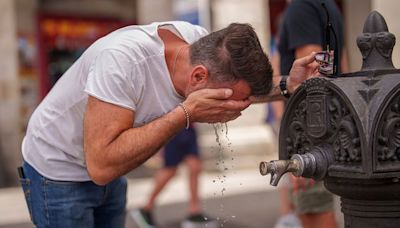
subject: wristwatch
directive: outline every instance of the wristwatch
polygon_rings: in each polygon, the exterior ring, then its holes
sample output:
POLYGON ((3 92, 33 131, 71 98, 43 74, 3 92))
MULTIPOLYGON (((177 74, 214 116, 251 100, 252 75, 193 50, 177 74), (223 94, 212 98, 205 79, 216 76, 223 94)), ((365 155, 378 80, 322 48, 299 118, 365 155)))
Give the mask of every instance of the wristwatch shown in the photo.
POLYGON ((289 92, 287 88, 287 80, 288 76, 282 76, 282 78, 281 78, 279 86, 280 86, 281 94, 282 95, 287 98, 291 97, 290 96, 289 92))

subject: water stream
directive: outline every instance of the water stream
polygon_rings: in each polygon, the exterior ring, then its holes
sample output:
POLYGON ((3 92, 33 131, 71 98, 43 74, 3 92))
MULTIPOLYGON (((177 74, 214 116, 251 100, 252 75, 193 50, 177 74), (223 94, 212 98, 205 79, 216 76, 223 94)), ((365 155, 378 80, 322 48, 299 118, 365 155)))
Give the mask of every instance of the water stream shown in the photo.
POLYGON ((214 184, 218 184, 221 188, 220 193, 214 192, 214 196, 215 198, 219 196, 221 197, 221 202, 219 206, 220 216, 216 218, 222 228, 226 224, 224 223, 228 222, 228 217, 233 218, 237 218, 233 214, 232 216, 228 216, 225 211, 224 204, 224 196, 227 190, 226 181, 229 175, 229 171, 234 169, 234 160, 232 145, 228 137, 228 127, 227 123, 217 123, 213 125, 216 138, 217 148, 214 149, 214 152, 217 153, 217 159, 216 164, 217 168, 220 172, 213 181, 214 184))

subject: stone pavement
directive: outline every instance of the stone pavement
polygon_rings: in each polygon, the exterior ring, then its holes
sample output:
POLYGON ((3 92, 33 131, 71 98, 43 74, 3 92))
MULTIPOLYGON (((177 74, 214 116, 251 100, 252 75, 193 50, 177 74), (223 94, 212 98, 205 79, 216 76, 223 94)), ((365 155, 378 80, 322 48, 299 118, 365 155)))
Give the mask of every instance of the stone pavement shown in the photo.
MULTIPOLYGON (((226 149, 221 152, 217 146, 215 133, 211 124, 196 125, 199 133, 199 144, 204 162, 204 171, 201 176, 199 193, 203 203, 203 210, 211 217, 218 218, 225 228, 267 228, 272 227, 279 215, 279 200, 276 188, 269 186, 269 177, 262 177, 258 170, 259 162, 263 160, 272 160, 277 158, 276 143, 271 128, 262 122, 265 115, 265 105, 252 105, 245 111, 243 116, 234 121, 229 123, 229 139, 223 143, 226 149), (225 163, 226 170, 221 166, 215 166, 221 157, 220 152, 225 163)), ((158 206, 155 212, 156 219, 162 228, 178 228, 180 222, 187 215, 185 210, 188 197, 187 178, 184 166, 178 170, 178 175, 167 186, 161 194, 158 200, 158 206)), ((0 228, 30 228, 34 227, 29 221, 29 217, 21 188, 16 188, 0 189, 0 228)), ((143 205, 152 187, 152 176, 155 170, 154 160, 149 162, 128 174, 128 200, 127 204, 128 212, 143 205)), ((137 228, 128 213, 127 220, 127 227, 137 228)), ((338 220, 342 221, 341 213, 337 210, 338 220)))
MULTIPOLYGON (((211 172, 207 172, 202 175, 200 179, 200 195, 203 202, 203 209, 207 215, 216 219, 219 218, 219 222, 223 224, 223 227, 232 228, 251 228, 272 227, 279 215, 279 200, 276 188, 269 186, 269 178, 260 176, 257 169, 243 169, 226 173, 225 183, 216 183, 214 181, 220 173, 211 172)), ((187 177, 184 169, 180 169, 178 175, 166 188, 160 196, 155 214, 156 219, 161 228, 177 228, 186 215, 186 202, 188 198, 186 181, 187 177)), ((0 228, 31 228, 34 226, 29 223, 29 218, 21 190, 18 188, 0 189, 0 228)), ((130 217, 129 212, 136 208, 141 206, 145 201, 148 195, 152 185, 152 178, 129 178, 127 209, 128 208, 127 227, 137 228, 130 217)))
MULTIPOLYGON (((227 227, 231 227, 231 224, 240 224, 248 220, 251 220, 250 215, 263 214, 268 211, 270 223, 276 218, 278 211, 278 203, 275 189, 268 184, 268 179, 261 176, 256 169, 225 172, 224 183, 218 182, 214 182, 220 174, 216 172, 207 172, 203 174, 200 179, 200 196, 203 200, 203 208, 206 213, 215 218, 220 217, 222 221, 227 219, 227 227)), ((158 202, 159 206, 155 213, 160 224, 165 224, 165 227, 174 227, 186 214, 185 208, 188 197, 187 184, 187 177, 184 167, 178 171, 178 176, 172 180, 159 197, 158 202)), ((23 228, 34 227, 28 223, 30 222, 22 192, 20 188, 0 189, 0 228, 13 227, 23 228)), ((128 201, 127 205, 128 211, 143 205, 152 187, 152 178, 131 178, 128 179, 128 201)), ((127 220, 127 227, 135 227, 128 215, 127 220)), ((142 174, 144 170, 139 170, 142 174)))
MULTIPOLYGON (((227 196, 222 199, 216 200, 210 199, 206 199, 203 204, 206 212, 208 216, 215 218, 220 217, 219 221, 224 224, 223 227, 230 228, 251 228, 272 227, 279 213, 278 206, 278 194, 274 191, 261 192, 231 196, 227 196), (224 210, 219 209, 221 204, 224 205, 224 210), (225 223, 222 222, 226 219, 225 223)), ((155 216, 160 228, 176 228, 180 227, 180 223, 186 216, 185 211, 186 207, 186 203, 175 203, 171 204, 163 205, 156 209, 155 216)), ((11 224, 0 226, 2 228, 34 228, 34 226, 28 223, 19 223, 17 224, 11 224)), ((128 213, 126 227, 129 228, 138 228, 134 223, 129 214, 128 213)))

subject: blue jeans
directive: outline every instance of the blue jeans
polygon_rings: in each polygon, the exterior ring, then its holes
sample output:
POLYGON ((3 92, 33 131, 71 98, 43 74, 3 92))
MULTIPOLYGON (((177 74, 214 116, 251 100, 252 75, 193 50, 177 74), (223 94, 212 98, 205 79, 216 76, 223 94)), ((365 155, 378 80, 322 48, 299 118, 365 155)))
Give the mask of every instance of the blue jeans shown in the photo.
POLYGON ((121 177, 104 186, 99 186, 90 181, 82 182, 54 181, 42 176, 31 166, 24 161, 23 169, 24 177, 20 179, 31 218, 32 221, 37 228, 89 228, 93 227, 116 228, 124 227, 125 223, 125 213, 127 182, 125 178, 121 177))

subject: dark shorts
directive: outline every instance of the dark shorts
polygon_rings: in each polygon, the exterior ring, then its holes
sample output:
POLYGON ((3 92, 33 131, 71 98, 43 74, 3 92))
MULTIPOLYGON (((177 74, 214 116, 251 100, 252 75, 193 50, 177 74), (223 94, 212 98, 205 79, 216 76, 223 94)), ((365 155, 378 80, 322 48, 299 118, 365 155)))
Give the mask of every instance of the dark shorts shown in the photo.
POLYGON ((193 155, 197 157, 199 156, 197 138, 197 136, 194 128, 190 127, 189 129, 185 129, 179 133, 172 139, 169 142, 165 147, 164 154, 164 167, 174 167, 178 166, 180 162, 182 162, 185 157, 189 155, 193 155))

